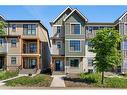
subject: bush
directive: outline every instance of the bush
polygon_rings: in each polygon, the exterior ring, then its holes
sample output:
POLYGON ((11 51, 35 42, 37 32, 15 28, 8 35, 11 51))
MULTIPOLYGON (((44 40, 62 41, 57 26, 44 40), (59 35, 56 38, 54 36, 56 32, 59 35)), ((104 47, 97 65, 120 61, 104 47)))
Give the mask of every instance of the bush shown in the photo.
POLYGON ((80 73, 80 78, 85 80, 90 83, 95 83, 100 82, 98 81, 102 78, 101 77, 99 73, 90 73, 92 74, 88 73, 82 73, 81 75, 80 73))
POLYGON ((9 78, 14 77, 18 75, 18 71, 0 71, 0 80, 8 79, 9 78))

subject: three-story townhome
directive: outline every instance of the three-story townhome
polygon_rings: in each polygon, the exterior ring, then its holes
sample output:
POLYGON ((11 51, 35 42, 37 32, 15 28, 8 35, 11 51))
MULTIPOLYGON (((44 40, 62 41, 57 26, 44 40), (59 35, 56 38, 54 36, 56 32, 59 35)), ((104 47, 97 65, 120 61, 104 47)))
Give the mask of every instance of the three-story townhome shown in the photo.
MULTIPOLYGON (((127 17, 127 13, 125 13, 119 18, 114 22, 109 23, 101 22, 89 22, 87 18, 77 9, 73 9, 69 7, 67 7, 56 19, 51 22, 50 23, 50 24, 52 28, 52 34, 50 39, 51 41, 51 52, 52 58, 51 63, 53 71, 61 71, 65 73, 76 73, 87 72, 91 72, 95 71, 95 69, 92 63, 94 58, 96 54, 92 52, 91 53, 92 46, 91 48, 92 43, 90 43, 90 39, 96 36, 96 31, 100 29, 107 28, 114 28, 118 30, 122 35, 126 35, 127 23, 126 24, 127 17)), ((127 56, 126 58, 127 52, 126 50, 127 46, 127 42, 126 40, 121 43, 121 48, 118 48, 122 50, 123 60, 120 67, 121 67, 120 71, 123 72, 127 71, 127 56)))
POLYGON ((4 68, 4 69, 8 70, 12 70, 21 69, 22 71, 22 73, 29 73, 31 72, 26 72, 33 69, 36 73, 37 70, 42 70, 49 67, 50 65, 50 45, 48 31, 43 24, 41 24, 40 20, 4 20, 7 25, 6 28, 6 35, 2 36, 0 36, 0 69, 4 68))

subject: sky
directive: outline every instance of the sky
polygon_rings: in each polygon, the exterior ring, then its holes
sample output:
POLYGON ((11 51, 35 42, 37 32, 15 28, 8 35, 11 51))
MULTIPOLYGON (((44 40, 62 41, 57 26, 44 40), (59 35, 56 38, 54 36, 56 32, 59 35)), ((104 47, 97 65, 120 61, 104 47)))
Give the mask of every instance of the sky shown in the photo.
MULTIPOLYGON (((54 20, 67 6, 62 6, 64 5, 58 6, 43 6, 45 5, 39 6, 7 6, 3 5, 5 6, 0 6, 0 15, 1 15, 5 17, 5 19, 10 20, 27 20, 25 19, 30 20, 41 20, 41 21, 48 30, 50 35, 51 33, 51 27, 49 23, 50 22, 54 20)), ((127 11, 127 6, 87 6, 83 5, 85 6, 79 5, 81 6, 69 6, 73 8, 77 8, 80 12, 86 16, 89 22, 113 22, 125 12, 127 11)))

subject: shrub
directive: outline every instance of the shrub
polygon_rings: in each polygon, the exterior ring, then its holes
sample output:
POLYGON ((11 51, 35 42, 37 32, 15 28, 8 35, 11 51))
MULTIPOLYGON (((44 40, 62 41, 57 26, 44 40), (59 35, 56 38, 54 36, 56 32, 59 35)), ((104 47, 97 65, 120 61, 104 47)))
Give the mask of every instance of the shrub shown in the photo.
POLYGON ((0 80, 8 79, 9 78, 14 77, 18 75, 18 71, 1 71, 0 74, 0 80))

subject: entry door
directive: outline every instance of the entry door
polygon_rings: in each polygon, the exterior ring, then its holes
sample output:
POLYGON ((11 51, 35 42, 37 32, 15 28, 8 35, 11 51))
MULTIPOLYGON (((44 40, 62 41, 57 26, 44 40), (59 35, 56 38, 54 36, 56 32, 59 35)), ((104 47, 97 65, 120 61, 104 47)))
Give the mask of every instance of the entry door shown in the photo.
POLYGON ((56 60, 55 65, 55 69, 56 71, 60 71, 60 63, 61 61, 60 60, 56 60))
POLYGON ((4 64, 4 58, 2 57, 0 57, 0 69, 2 69, 4 64))

